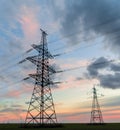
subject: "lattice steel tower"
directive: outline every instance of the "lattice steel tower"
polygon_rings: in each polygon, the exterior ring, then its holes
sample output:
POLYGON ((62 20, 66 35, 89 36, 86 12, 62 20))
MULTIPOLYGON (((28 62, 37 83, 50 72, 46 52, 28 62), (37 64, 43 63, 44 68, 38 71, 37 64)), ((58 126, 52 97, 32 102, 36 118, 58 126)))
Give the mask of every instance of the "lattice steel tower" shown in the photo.
POLYGON ((39 45, 37 45, 33 44, 32 47, 38 51, 38 55, 35 56, 27 57, 27 59, 36 65, 36 73, 34 74, 29 74, 29 76, 36 80, 35 81, 33 92, 32 95, 29 105, 29 106, 26 117, 25 122, 27 124, 32 124, 32 123, 41 125, 44 124, 52 124, 57 123, 57 120, 54 105, 51 90, 51 86, 54 84, 50 77, 55 73, 55 70, 49 64, 49 59, 53 58, 53 57, 48 50, 46 37, 47 33, 45 31, 41 30, 42 34, 41 40, 41 44, 39 45))
POLYGON ((97 96, 97 92, 95 86, 93 88, 93 98, 92 107, 91 116, 90 123, 92 124, 96 124, 96 123, 101 124, 105 123, 103 121, 102 113, 100 109, 100 106, 98 102, 97 96))

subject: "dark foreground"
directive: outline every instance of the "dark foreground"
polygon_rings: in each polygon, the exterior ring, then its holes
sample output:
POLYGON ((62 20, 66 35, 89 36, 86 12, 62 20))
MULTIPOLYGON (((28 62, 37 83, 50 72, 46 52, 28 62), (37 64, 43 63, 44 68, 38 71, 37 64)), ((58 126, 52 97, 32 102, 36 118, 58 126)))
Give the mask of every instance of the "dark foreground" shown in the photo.
POLYGON ((32 129, 37 130, 120 130, 120 123, 108 123, 110 124, 100 125, 94 125, 80 124, 63 124, 63 127, 55 128, 22 128, 21 129, 20 124, 0 124, 0 130, 34 130, 32 129))

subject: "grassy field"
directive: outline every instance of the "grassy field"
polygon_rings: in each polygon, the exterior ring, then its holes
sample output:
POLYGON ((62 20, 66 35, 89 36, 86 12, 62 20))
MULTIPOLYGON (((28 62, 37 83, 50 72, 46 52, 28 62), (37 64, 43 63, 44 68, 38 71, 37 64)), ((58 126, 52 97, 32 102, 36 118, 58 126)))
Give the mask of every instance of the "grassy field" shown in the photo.
POLYGON ((94 125, 80 124, 63 124, 63 127, 57 128, 20 128, 20 124, 0 124, 0 130, 34 130, 32 129, 36 130, 34 129, 39 130, 120 130, 120 123, 109 123, 111 124, 99 125, 94 125))

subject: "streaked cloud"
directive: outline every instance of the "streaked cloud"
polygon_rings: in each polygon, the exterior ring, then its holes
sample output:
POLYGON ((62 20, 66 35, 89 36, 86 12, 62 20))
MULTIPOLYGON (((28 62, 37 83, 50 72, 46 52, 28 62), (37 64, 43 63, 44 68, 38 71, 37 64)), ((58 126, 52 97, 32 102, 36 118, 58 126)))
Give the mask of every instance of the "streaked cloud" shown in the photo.
POLYGON ((55 2, 53 8, 55 13, 54 14, 56 19, 59 19, 61 27, 61 32, 63 36, 65 36, 71 34, 73 35, 70 37, 68 37, 70 43, 73 45, 80 39, 85 39, 94 37, 98 37, 103 36, 104 40, 104 45, 105 45, 104 49, 108 48, 111 49, 112 52, 116 53, 116 51, 119 55, 119 51, 120 47, 119 44, 120 38, 119 40, 120 33, 119 29, 120 29, 119 13, 120 9, 119 8, 120 4, 117 0, 113 0, 109 1, 109 0, 100 1, 98 0, 94 1, 94 3, 93 5, 93 1, 85 0, 73 1, 75 0, 64 0, 61 4, 63 8, 56 3, 58 2, 55 2))

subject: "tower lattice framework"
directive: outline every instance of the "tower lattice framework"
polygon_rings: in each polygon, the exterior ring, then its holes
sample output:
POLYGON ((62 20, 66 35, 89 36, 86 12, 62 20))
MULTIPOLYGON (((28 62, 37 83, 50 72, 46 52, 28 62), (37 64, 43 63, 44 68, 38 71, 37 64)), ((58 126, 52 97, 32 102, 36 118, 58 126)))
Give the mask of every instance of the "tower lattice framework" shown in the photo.
POLYGON ((51 86, 54 84, 52 80, 51 79, 52 74, 56 73, 55 72, 55 71, 51 65, 50 67, 49 60, 50 59, 54 58, 53 57, 48 50, 47 44, 47 40, 46 38, 47 34, 45 31, 41 30, 42 34, 41 39, 41 43, 38 45, 32 44, 33 49, 37 50, 38 54, 38 55, 27 57, 27 59, 36 65, 36 73, 34 74, 29 74, 29 76, 33 78, 35 81, 34 87, 31 98, 28 109, 25 121, 26 124, 34 123, 35 124, 50 124, 57 123, 57 119, 55 111, 55 109, 52 96, 51 90, 51 86))
POLYGON ((93 88, 93 96, 92 107, 91 116, 90 123, 93 124, 99 123, 97 124, 103 124, 104 123, 103 120, 102 114, 99 103, 97 97, 97 92, 95 86, 93 88))

